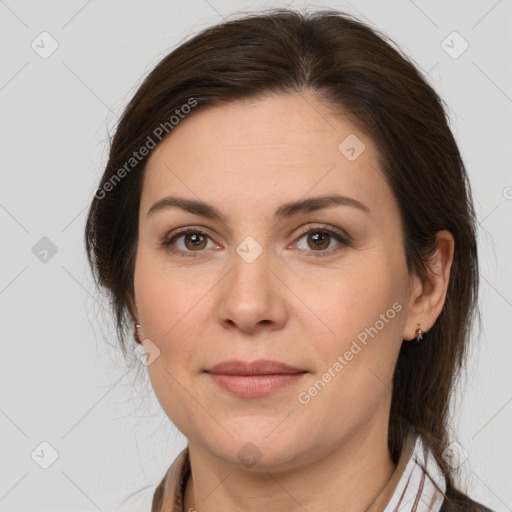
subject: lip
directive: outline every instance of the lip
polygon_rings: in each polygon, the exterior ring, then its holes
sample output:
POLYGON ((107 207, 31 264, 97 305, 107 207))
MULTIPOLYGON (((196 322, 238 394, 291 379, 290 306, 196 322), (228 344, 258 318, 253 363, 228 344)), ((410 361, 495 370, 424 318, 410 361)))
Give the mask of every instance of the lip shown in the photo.
POLYGON ((287 374, 293 374, 302 373, 306 371, 291 366, 281 362, 261 359, 251 362, 247 362, 239 360, 231 360, 222 362, 206 370, 208 373, 230 375, 264 375, 287 374))
POLYGON ((236 360, 231 360, 220 363, 205 371, 217 385, 235 395, 241 397, 260 397, 268 395, 280 389, 294 384, 304 376, 307 372, 281 362, 266 360, 259 360, 252 362, 247 362, 236 360))

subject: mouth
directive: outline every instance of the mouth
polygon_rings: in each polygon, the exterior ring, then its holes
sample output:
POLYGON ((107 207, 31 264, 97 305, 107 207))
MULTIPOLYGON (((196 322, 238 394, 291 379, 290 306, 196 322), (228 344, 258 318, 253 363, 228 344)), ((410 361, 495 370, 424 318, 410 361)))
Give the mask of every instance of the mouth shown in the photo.
POLYGON ((235 360, 221 362, 205 371, 218 386, 227 391, 239 397, 260 397, 268 395, 280 389, 297 383, 308 372, 281 362, 266 360, 259 360, 252 362, 247 362, 235 360))

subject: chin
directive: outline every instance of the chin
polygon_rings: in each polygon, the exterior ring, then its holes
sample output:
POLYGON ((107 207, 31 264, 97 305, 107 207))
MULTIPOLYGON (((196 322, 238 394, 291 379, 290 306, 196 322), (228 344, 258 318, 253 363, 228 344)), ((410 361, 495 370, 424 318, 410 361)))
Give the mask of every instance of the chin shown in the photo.
POLYGON ((232 437, 225 433, 220 440, 217 436, 206 441, 213 453, 224 461, 238 466, 242 469, 257 471, 267 471, 279 469, 284 470, 293 466, 293 461, 297 458, 304 447, 304 443, 288 431, 277 432, 276 426, 280 422, 272 421, 263 422, 253 421, 245 429, 241 425, 235 434, 231 431, 232 437), (272 428, 267 428, 272 422, 272 428))

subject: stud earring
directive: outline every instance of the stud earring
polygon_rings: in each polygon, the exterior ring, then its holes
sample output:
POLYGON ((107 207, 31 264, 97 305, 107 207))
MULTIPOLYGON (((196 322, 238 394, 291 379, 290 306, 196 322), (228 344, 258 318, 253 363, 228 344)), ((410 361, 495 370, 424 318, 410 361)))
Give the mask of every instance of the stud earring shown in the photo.
POLYGON ((135 341, 139 344, 141 343, 139 337, 139 330, 141 329, 141 325, 137 324, 134 324, 135 329, 134 333, 134 337, 135 341))
POLYGON ((416 324, 418 325, 418 327, 415 332, 416 336, 416 337, 415 341, 418 342, 423 339, 423 333, 424 333, 420 327, 419 329, 420 324, 416 324))

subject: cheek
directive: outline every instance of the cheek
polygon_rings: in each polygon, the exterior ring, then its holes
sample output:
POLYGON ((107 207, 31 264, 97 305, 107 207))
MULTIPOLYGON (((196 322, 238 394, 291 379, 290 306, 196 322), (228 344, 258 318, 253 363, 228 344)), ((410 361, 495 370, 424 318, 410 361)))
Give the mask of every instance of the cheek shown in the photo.
POLYGON ((182 278, 179 273, 154 257, 150 258, 142 250, 137 259, 134 278, 136 304, 145 338, 149 338, 158 348, 160 354, 147 368, 148 375, 156 397, 162 408, 174 424, 180 429, 186 428, 188 415, 192 413, 190 406, 190 396, 187 392, 190 386, 190 372, 196 356, 197 348, 191 341, 198 338, 199 326, 193 320, 202 311, 200 298, 206 291, 201 294, 198 284, 182 278))
POLYGON ((211 302, 209 292, 218 279, 197 276, 185 268, 176 268, 150 254, 140 251, 137 260, 134 278, 136 304, 145 338, 149 338, 158 348, 160 354, 147 368, 151 383, 157 397, 163 408, 176 424, 180 423, 180 417, 176 417, 176 411, 188 410, 190 397, 185 390, 190 388, 193 379, 204 366, 203 357, 209 350, 203 350, 203 341, 208 348, 208 339, 204 339, 206 330, 205 319, 211 319, 211 302))
POLYGON ((210 286, 209 281, 190 274, 186 269, 173 267, 160 258, 141 250, 137 257, 134 279, 134 288, 137 308, 145 335, 163 343, 174 338, 173 333, 179 330, 182 325, 188 323, 190 313, 195 314, 194 309, 199 306, 210 286))
POLYGON ((318 290, 309 299, 318 306, 318 316, 323 322, 312 316, 308 327, 303 323, 302 328, 314 334, 309 338, 314 346, 313 351, 317 360, 317 373, 302 390, 301 400, 309 401, 310 413, 322 417, 326 412, 337 420, 325 419, 329 435, 337 436, 336 429, 340 421, 344 424, 360 425, 370 418, 390 396, 395 363, 401 344, 401 332, 403 321, 403 310, 402 299, 394 282, 383 272, 374 267, 374 272, 352 272, 337 281, 337 286, 331 286, 328 300, 322 300, 318 290))
POLYGON ((390 277, 397 274, 377 261, 374 265, 367 264, 358 268, 354 265, 334 270, 330 272, 304 278, 294 284, 294 291, 304 302, 309 307, 309 316, 324 327, 324 333, 333 337, 344 339, 357 335, 359 331, 374 324, 387 310, 392 309, 390 313, 394 317, 393 303, 403 301, 399 286, 390 277))
POLYGON ((297 294, 302 297, 307 297, 307 303, 315 314, 302 315, 302 328, 312 334, 309 338, 314 345, 314 351, 318 358, 321 374, 330 369, 338 376, 333 387, 350 391, 350 395, 364 393, 374 393, 374 385, 390 384, 397 354, 401 345, 403 326, 404 299, 400 276, 399 257, 393 262, 385 258, 375 256, 372 263, 369 257, 364 264, 348 266, 333 273, 325 279, 317 280, 314 287, 303 288, 298 290, 297 294), (337 361, 343 368, 337 365, 338 372, 332 368, 337 361))

